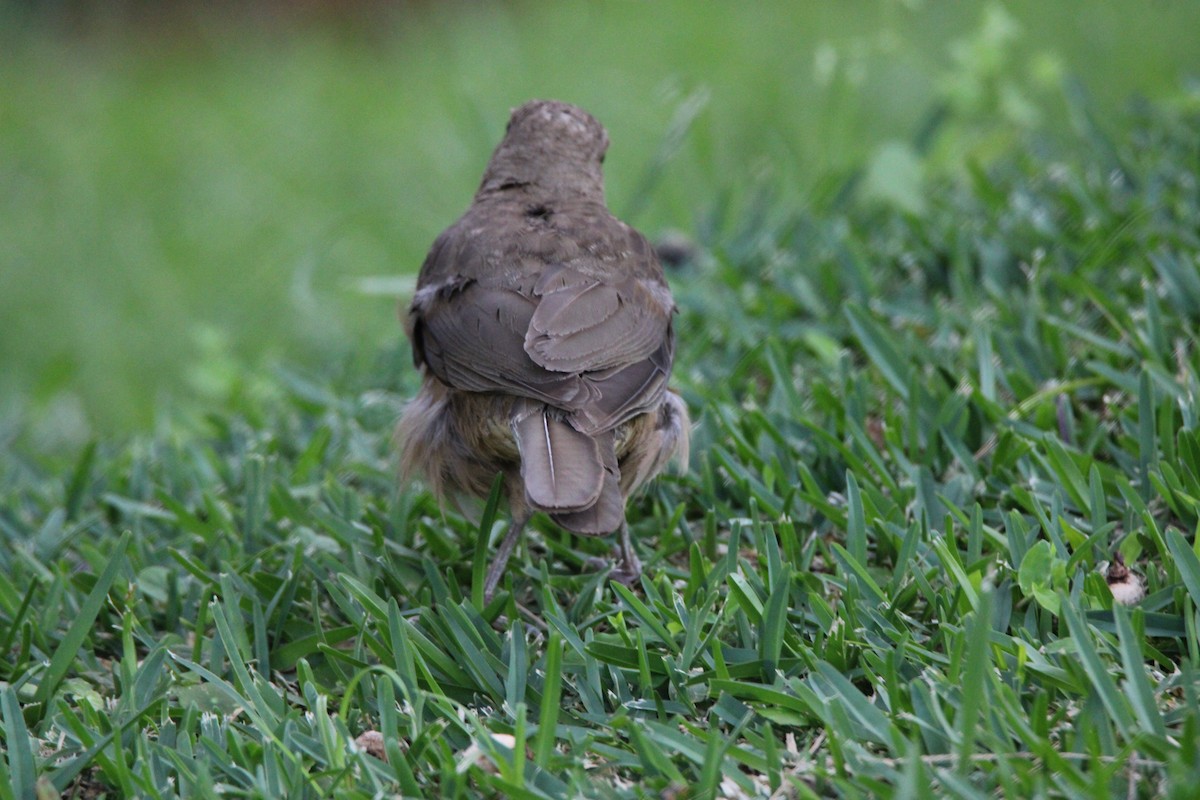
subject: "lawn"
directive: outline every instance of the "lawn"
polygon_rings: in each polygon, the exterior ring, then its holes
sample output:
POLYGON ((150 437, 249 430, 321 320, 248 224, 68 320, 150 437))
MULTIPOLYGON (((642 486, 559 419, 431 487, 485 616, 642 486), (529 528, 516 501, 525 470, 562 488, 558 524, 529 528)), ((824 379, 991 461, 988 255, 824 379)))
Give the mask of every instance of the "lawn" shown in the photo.
POLYGON ((8 48, 0 61, 0 145, 17 155, 0 171, 5 384, 0 463, 0 797, 848 797, 1193 798, 1200 755, 1200 435, 1196 331, 1200 320, 1200 91, 1185 5, 1108 5, 1066 33, 1070 7, 866 4, 860 19, 813 10, 794 20, 775 5, 744 18, 689 17, 669 2, 636 15, 589 6, 591 27, 558 6, 518 5, 503 13, 424 9, 375 29, 363 22, 249 20, 233 31, 207 15, 162 23, 156 39, 94 21, 70 32, 6 6, 8 48), (434 235, 464 208, 509 107, 539 93, 579 101, 610 127, 610 204, 653 237, 676 228, 691 242, 691 258, 668 271, 680 310, 675 379, 695 418, 692 463, 631 502, 628 513, 646 571, 632 590, 585 566, 610 546, 535 521, 492 604, 481 602, 482 573, 508 518, 489 503, 473 519, 440 510, 420 488, 396 486, 391 429, 416 380, 393 306, 434 235), (1105 574, 1122 558, 1146 594, 1131 605, 1117 604, 1105 574), (579 44, 571 69, 554 74, 548 30, 579 44))

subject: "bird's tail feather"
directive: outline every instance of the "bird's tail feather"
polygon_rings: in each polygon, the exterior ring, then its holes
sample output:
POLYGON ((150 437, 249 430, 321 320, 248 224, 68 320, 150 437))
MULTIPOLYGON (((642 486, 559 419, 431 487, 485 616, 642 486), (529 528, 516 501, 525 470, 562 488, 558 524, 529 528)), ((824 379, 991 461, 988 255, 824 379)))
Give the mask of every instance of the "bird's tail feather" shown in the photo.
POLYGON ((620 487, 620 474, 615 449, 615 434, 610 430, 593 436, 600 450, 603 472, 603 483, 598 499, 589 507, 578 512, 552 514, 552 519, 563 528, 579 534, 596 535, 611 533, 619 529, 624 521, 624 496, 620 487))
POLYGON ((623 496, 620 490, 614 437, 611 431, 590 435, 578 431, 558 412, 543 404, 527 402, 518 404, 512 418, 512 426, 520 453, 522 478, 528 502, 533 508, 550 513, 557 524, 576 533, 589 534, 609 533, 619 528, 624 516, 623 496))

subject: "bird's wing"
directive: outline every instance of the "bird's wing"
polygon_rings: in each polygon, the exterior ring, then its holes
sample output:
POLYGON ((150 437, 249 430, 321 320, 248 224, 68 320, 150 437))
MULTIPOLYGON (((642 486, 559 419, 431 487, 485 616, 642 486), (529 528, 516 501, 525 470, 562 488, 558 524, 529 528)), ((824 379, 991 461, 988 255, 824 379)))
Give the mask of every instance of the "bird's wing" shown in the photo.
POLYGON ((586 373, 581 377, 588 402, 573 410, 573 423, 581 430, 589 433, 611 429, 634 416, 657 406, 663 395, 671 370, 674 346, 673 330, 669 326, 657 350, 640 361, 595 373, 586 373))
POLYGON ((474 279, 455 276, 442 282, 424 287, 415 296, 410 312, 410 324, 415 362, 424 364, 444 383, 458 389, 475 392, 501 392, 539 400, 562 408, 580 402, 580 393, 588 391, 578 375, 549 372, 533 362, 523 348, 524 336, 536 306, 533 300, 514 290, 484 286, 474 279))
POLYGON ((618 280, 594 277, 606 273, 599 261, 575 258, 570 265, 525 263, 494 269, 472 239, 443 236, 430 252, 408 317, 415 363, 424 364, 444 383, 467 392, 500 392, 537 400, 568 412, 573 426, 588 434, 611 428, 657 403, 665 387, 673 355, 673 337, 670 323, 673 306, 666 284, 639 276, 641 262, 616 269, 618 280))
POLYGON ((558 265, 548 268, 534 285, 533 292, 538 301, 524 339, 524 349, 536 363, 548 370, 556 372, 580 372, 606 370, 634 364, 648 357, 660 348, 667 335, 672 306, 665 287, 642 280, 628 273, 621 275, 619 281, 595 277, 573 266, 558 265))

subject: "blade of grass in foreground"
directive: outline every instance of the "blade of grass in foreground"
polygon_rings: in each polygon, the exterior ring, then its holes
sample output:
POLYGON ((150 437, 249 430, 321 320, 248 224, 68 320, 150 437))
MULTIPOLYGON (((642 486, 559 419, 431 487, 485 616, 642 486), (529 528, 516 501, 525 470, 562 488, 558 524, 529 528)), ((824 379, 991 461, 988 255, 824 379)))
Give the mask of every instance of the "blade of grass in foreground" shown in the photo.
POLYGON ((484 593, 485 576, 488 568, 488 556, 490 535, 496 518, 502 488, 503 474, 498 472, 493 481, 478 529, 478 534, 472 567, 472 604, 478 609, 482 610, 485 604, 484 593))
POLYGON ((959 770, 965 770, 968 766, 974 747, 979 716, 985 705, 988 688, 987 674, 991 658, 990 645, 992 597, 991 592, 980 593, 979 601, 967 626, 967 633, 965 666, 960 685, 964 691, 959 723, 959 770))
POLYGON ((1062 612, 1079 656, 1080 662, 1092 685, 1109 714, 1123 735, 1130 735, 1134 723, 1127 704, 1111 675, 1103 663, 1093 643, 1089 629, 1076 607, 1065 595, 1061 595, 1062 612))
POLYGON ((5 686, 0 692, 0 711, 2 715, 5 747, 8 764, 9 796, 16 798, 30 798, 35 796, 36 768, 28 730, 15 692, 11 686, 5 686))
POLYGON ((535 737, 534 754, 535 763, 543 769, 547 769, 549 760, 554 751, 555 737, 561 697, 563 642, 561 636, 552 630, 547 645, 545 674, 542 699, 537 732, 535 737))
POLYGON ((1140 642, 1131 625, 1129 612, 1125 607, 1115 604, 1113 610, 1119 641, 1122 663, 1126 675, 1125 688, 1134 712, 1142 728, 1148 732, 1161 737, 1167 735, 1161 713, 1155 703, 1154 693, 1145 669, 1140 642))
POLYGON ((1195 605, 1200 609, 1200 561, 1183 536, 1178 530, 1172 529, 1166 533, 1166 543, 1173 557, 1174 564, 1179 571, 1180 577, 1188 591, 1195 605))
POLYGON ((66 675, 90 632, 117 574, 123 563, 132 535, 128 530, 121 537, 105 569, 82 604, 76 617, 56 649, 37 689, 34 700, 40 707, 38 711, 39 719, 50 698, 66 675))

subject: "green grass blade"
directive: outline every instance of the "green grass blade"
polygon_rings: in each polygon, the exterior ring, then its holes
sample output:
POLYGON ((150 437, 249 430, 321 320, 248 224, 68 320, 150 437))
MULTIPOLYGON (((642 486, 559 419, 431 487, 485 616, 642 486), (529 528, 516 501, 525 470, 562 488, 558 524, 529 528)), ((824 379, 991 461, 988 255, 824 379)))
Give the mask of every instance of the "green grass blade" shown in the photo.
POLYGON ((661 641, 675 651, 675 639, 656 614, 627 587, 615 581, 610 583, 614 590, 628 606, 636 618, 652 632, 661 641))
POLYGON ((819 662, 816 667, 816 672, 825 682, 823 689, 833 692, 825 697, 826 705, 834 714, 845 712, 862 726, 862 730, 878 743, 887 746, 896 745, 894 722, 839 670, 825 662, 819 662))
POLYGON ((782 651, 788 622, 788 602, 790 591, 790 578, 782 573, 771 588, 763 613, 760 636, 759 655, 762 660, 764 679, 769 682, 774 680, 782 651))
POLYGON ((863 564, 856 559, 842 546, 834 542, 830 546, 841 563, 851 576, 856 579, 861 587, 866 590, 873 602, 880 603, 885 602, 885 596, 882 590, 863 564))
POLYGON ((867 564, 867 535, 864 509, 862 499, 861 491, 853 473, 849 471, 846 476, 846 499, 847 515, 846 548, 857 564, 863 565, 867 564))
POLYGON ((1134 631, 1129 618, 1129 613, 1123 606, 1115 605, 1113 610, 1118 636, 1122 664, 1126 679, 1125 683, 1126 693, 1135 715, 1142 729, 1161 738, 1167 734, 1162 715, 1155 701, 1154 692, 1147 674, 1142 654, 1141 643, 1134 631))
POLYGON ((990 688, 988 677, 992 661, 990 644, 992 595, 989 591, 980 595, 979 600, 966 627, 966 651, 965 666, 961 675, 957 676, 956 684, 962 688, 962 702, 959 712, 958 726, 959 744, 959 769, 966 771, 975 748, 976 732, 980 715, 987 704, 990 688))
POLYGON ((1110 717, 1124 735, 1129 735, 1135 725, 1124 695, 1119 691, 1109 670, 1102 661, 1093 643, 1091 631, 1071 600, 1063 596, 1061 603, 1062 614, 1065 619, 1081 665, 1092 687, 1099 697, 1110 717))
POLYGON ((486 573, 489 565, 490 536, 493 528, 502 494, 504 475, 498 472, 493 480, 479 524, 472 564, 471 599, 475 608, 482 610, 485 604, 484 595, 486 573))
POLYGON ((1180 532, 1175 529, 1169 529, 1166 535, 1166 544, 1173 558, 1173 564, 1196 607, 1200 609, 1200 561, 1195 552, 1180 532))
POLYGON ((848 303, 844 308, 844 312, 863 349, 882 375, 902 400, 908 401, 911 378, 911 367, 901 356, 893 344, 894 333, 884 333, 879 325, 862 307, 848 303))
POLYGON ((534 748, 534 762, 543 769, 548 769, 556 741, 556 728, 559 715, 563 680, 563 639, 555 632, 551 632, 547 643, 546 654, 546 663, 541 705, 534 748))
POLYGON ((509 639, 510 656, 505 677, 505 702, 510 711, 517 708, 517 705, 525 701, 526 691, 526 683, 529 671, 529 659, 524 627, 518 620, 512 627, 509 639))
POLYGON ((84 448, 66 489, 64 504, 67 522, 77 518, 94 466, 97 448, 97 441, 92 441, 84 448))
POLYGON ((49 700, 65 677, 92 629, 93 625, 105 602, 108 592, 124 564, 125 555, 133 536, 127 532, 120 537, 104 570, 85 599, 63 638, 56 648, 46 672, 42 676, 35 695, 35 702, 41 706, 43 714, 49 700))
POLYGON ((12 796, 18 798, 33 798, 36 793, 37 771, 29 732, 26 726, 21 706, 12 687, 5 686, 0 689, 0 709, 3 719, 5 753, 12 796))

